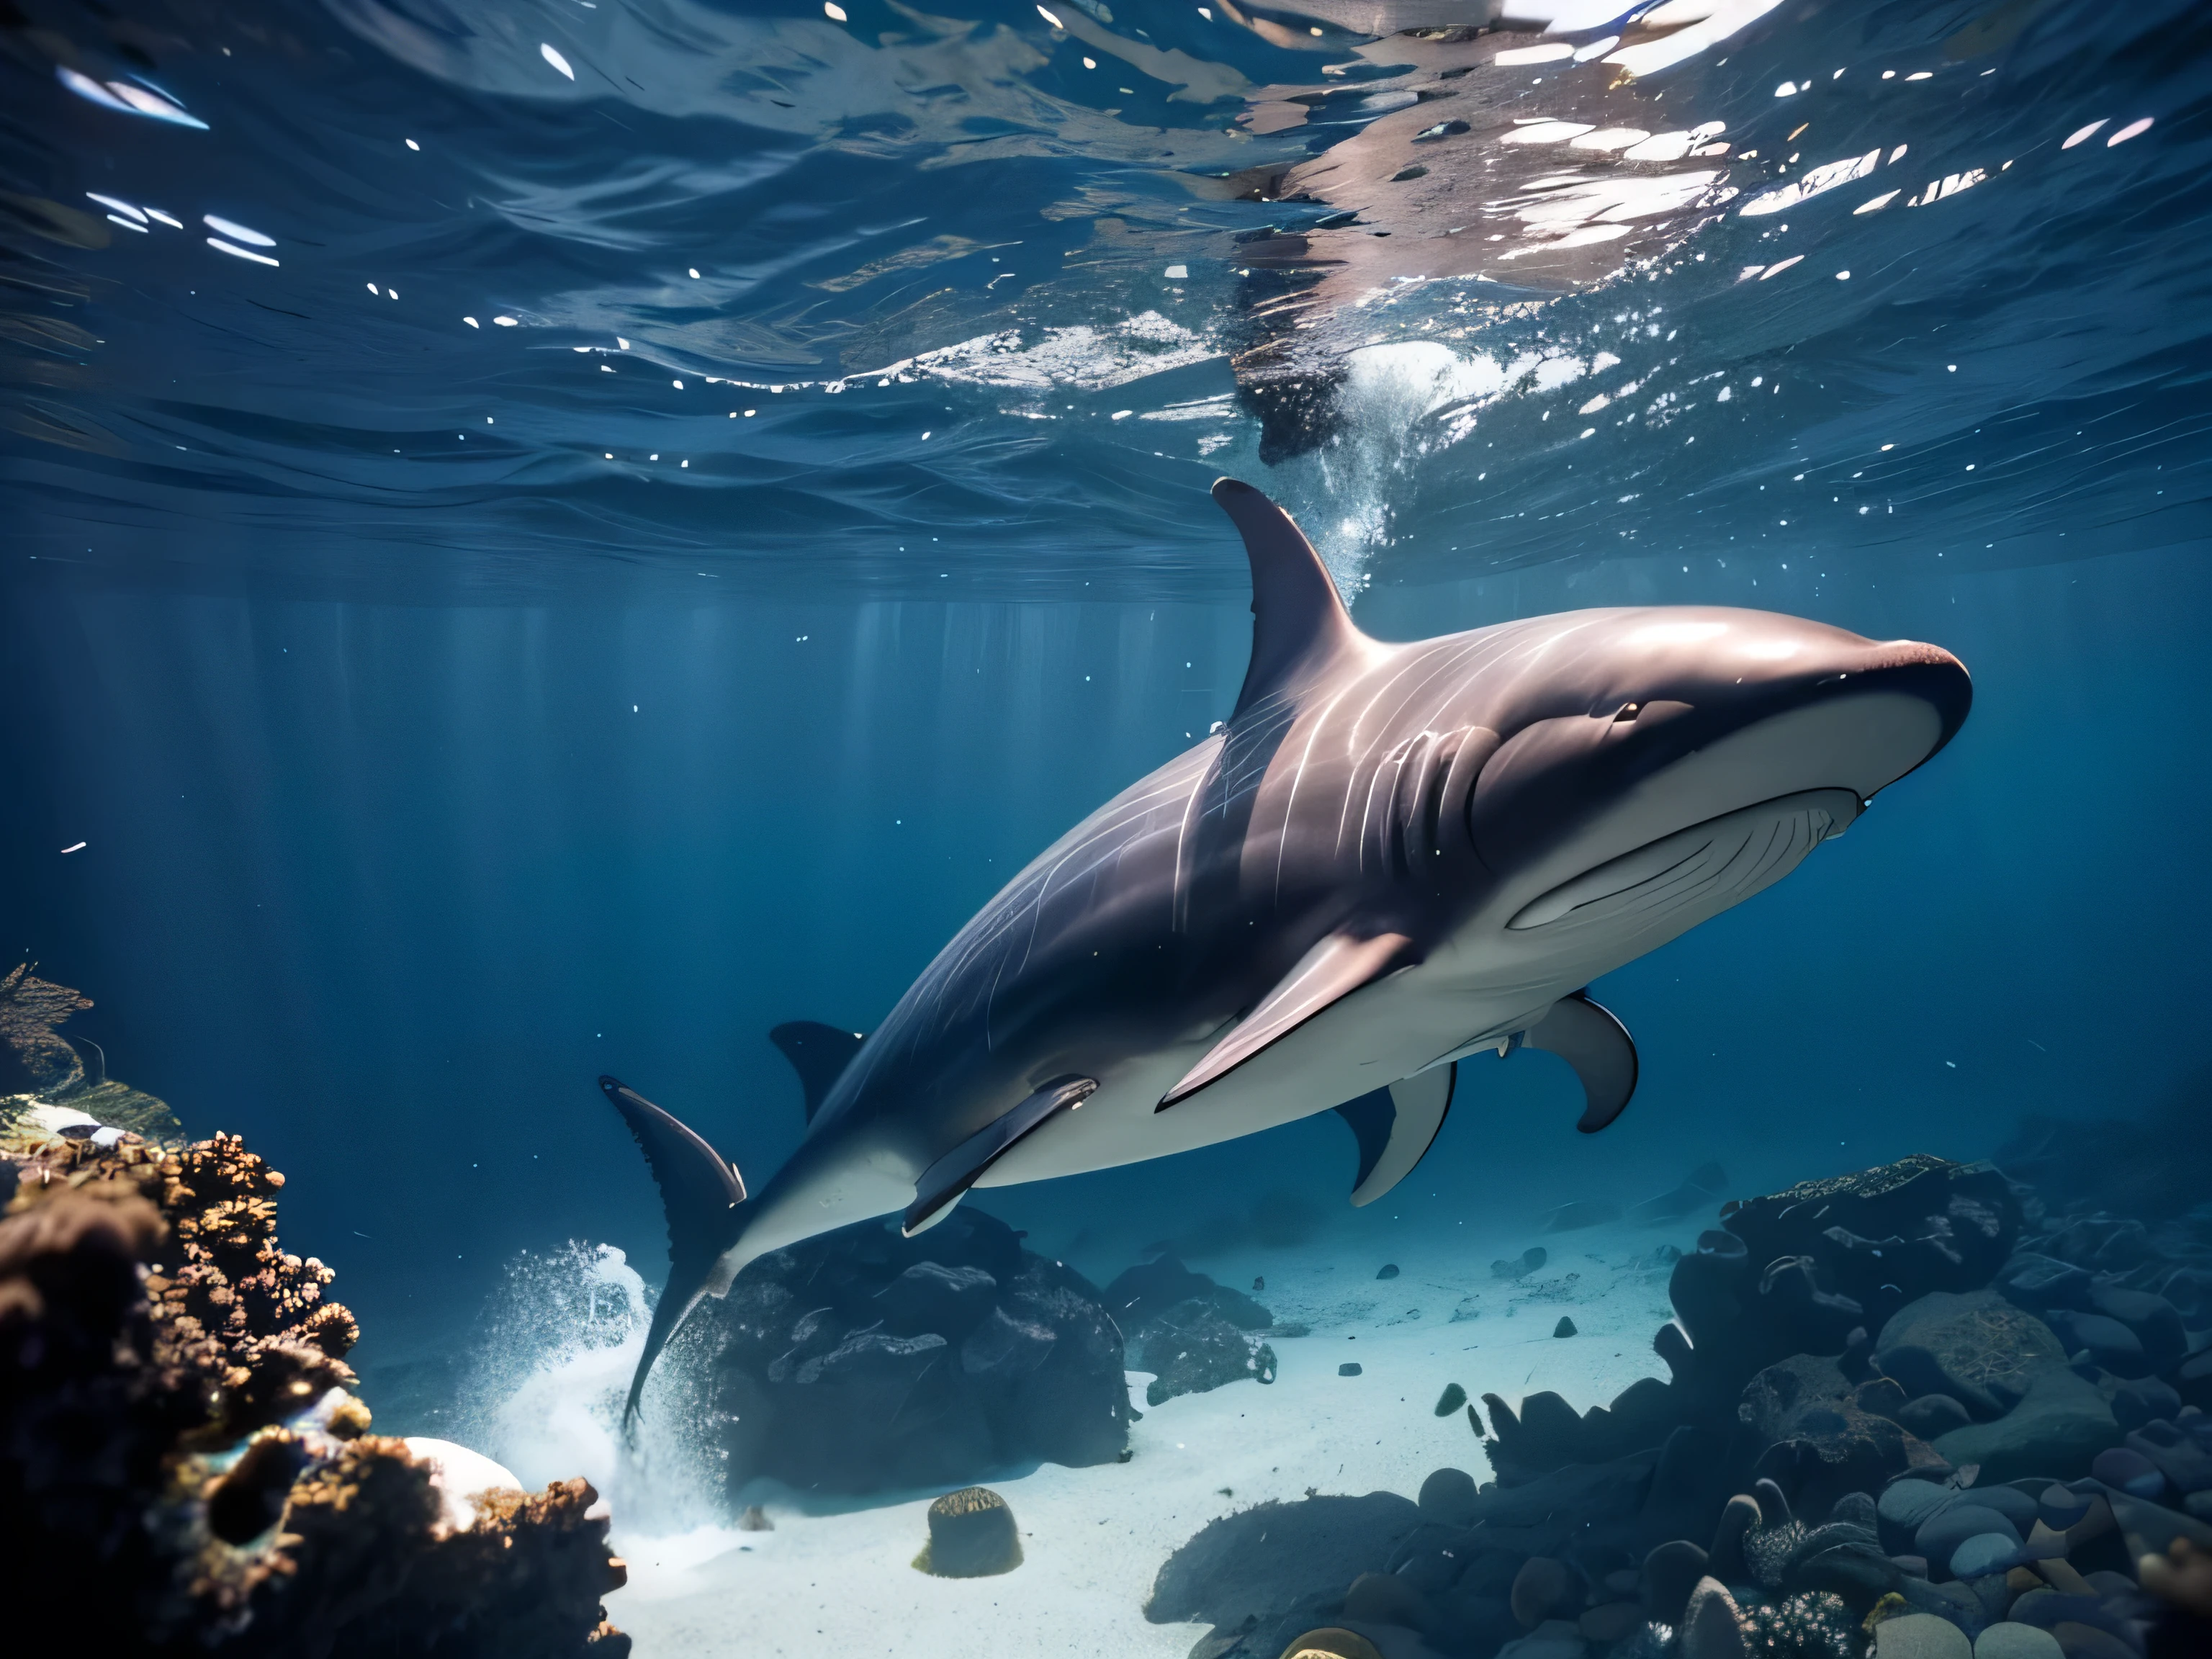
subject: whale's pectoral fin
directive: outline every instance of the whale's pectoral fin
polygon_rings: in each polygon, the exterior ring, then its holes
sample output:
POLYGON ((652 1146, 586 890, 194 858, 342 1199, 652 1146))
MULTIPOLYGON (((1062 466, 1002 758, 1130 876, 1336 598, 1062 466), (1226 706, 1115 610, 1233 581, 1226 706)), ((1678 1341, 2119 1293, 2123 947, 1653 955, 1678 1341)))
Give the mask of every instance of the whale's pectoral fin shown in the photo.
POLYGON ((741 1227, 736 1212, 747 1196, 739 1172, 693 1130, 611 1076, 601 1076, 599 1085, 642 1149, 661 1194, 670 1237, 670 1274, 654 1312, 624 1408, 625 1426, 636 1415, 644 1381, 662 1347, 711 1287, 720 1256, 735 1242, 741 1227))
POLYGON ((1098 1089, 1096 1079, 1068 1074, 1044 1083, 1017 1105, 935 1160, 917 1181, 915 1199, 902 1216, 902 1231, 909 1237, 940 1220, 970 1187, 1012 1146, 1061 1110, 1075 1109, 1098 1089))
POLYGON ((1546 1017, 1522 1034, 1523 1044, 1558 1054, 1573 1067, 1585 1091, 1586 1108, 1577 1126, 1583 1133, 1595 1133, 1613 1123, 1628 1103, 1638 1082, 1638 1061, 1633 1041, 1619 1018, 1580 991, 1555 1003, 1546 1017))
POLYGON ((1362 1207, 1383 1196, 1415 1168, 1438 1134, 1455 1091, 1456 1065, 1445 1065, 1420 1073, 1334 1108, 1352 1128, 1358 1146, 1360 1163, 1350 1202, 1362 1207))
POLYGON ((1382 933, 1362 939, 1346 933, 1331 934, 1310 949, 1297 964, 1161 1099, 1156 1111, 1173 1107, 1258 1054, 1346 996, 1415 960, 1412 940, 1401 933, 1382 933))
POLYGON ((811 1124, 824 1099, 865 1042, 865 1035, 813 1021, 793 1021, 773 1027, 768 1036, 794 1068, 801 1085, 805 1120, 811 1124))

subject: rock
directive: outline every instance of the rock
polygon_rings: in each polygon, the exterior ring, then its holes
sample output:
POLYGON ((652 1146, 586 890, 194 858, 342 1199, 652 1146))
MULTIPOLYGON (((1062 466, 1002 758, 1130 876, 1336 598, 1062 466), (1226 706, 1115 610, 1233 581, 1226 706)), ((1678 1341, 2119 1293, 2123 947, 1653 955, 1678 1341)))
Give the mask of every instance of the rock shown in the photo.
POLYGON ((1362 1573, 1384 1571, 1395 1548, 1424 1522, 1415 1504, 1395 1493, 1377 1492, 1363 1497, 1327 1496, 1286 1503, 1266 1502, 1214 1520, 1175 1552, 1159 1569, 1144 1613, 1152 1623, 1197 1622, 1234 1630, 1289 1607, 1318 1587, 1346 1586, 1362 1573))
POLYGON ((1973 1659, 1973 1644, 1955 1623, 1928 1613, 1910 1613, 1887 1619, 1875 1625, 1870 1659, 1973 1659))
POLYGON ((2050 1328, 2064 1344, 2069 1355, 2086 1352, 2100 1366, 2125 1379, 2147 1376, 2152 1369, 2139 1339, 2126 1325, 2105 1315, 2056 1309, 2046 1316, 2050 1328))
POLYGON ((1525 1637, 1509 1643, 1498 1650, 1497 1659, 1584 1659, 1587 1650, 1577 1624, 1564 1620, 1553 1620, 1542 1625, 1525 1637))
POLYGON ((1562 1316, 1557 1322, 1553 1333, 1553 1338, 1568 1338, 1578 1334, 1577 1329, 1571 1317, 1562 1316))
POLYGON ((993 1309, 998 1284, 990 1273, 977 1266, 950 1267, 927 1260, 908 1267, 876 1294, 886 1328, 896 1335, 933 1333, 957 1342, 993 1309))
POLYGON ((1783 1589, 1794 1594, 1825 1593, 1838 1598, 1856 1612, 1872 1608, 1884 1595, 1898 1591, 1905 1575, 1899 1565, 1883 1553, 1871 1532, 1846 1523, 1832 1523, 1810 1534, 1792 1553, 1781 1573, 1783 1589))
POLYGON ((2091 1474, 2094 1479, 2139 1498, 2155 1500, 2165 1493, 2168 1483, 2161 1469, 2142 1453, 2126 1446, 2111 1448, 2098 1454, 2091 1464, 2091 1474))
POLYGON ((1538 1555, 1525 1561, 1512 1583, 1509 1601, 1515 1618, 1524 1628, 1532 1630, 1550 1619, 1570 1613, 1578 1602, 1580 1586, 1573 1573, 1562 1561, 1538 1555))
POLYGON ((1020 1565, 1023 1557, 1014 1519, 1003 1498, 988 1488, 970 1486, 935 1499, 927 1511, 928 1543, 913 1565, 921 1571, 943 1577, 973 1577, 1000 1575, 1020 1565))
POLYGON ((1248 1379, 1266 1384, 1274 1382, 1277 1361, 1272 1346, 1222 1316, 1210 1300, 1192 1298, 1162 1311, 1141 1327, 1134 1355, 1138 1367, 1156 1373, 1146 1390, 1147 1404, 1157 1407, 1179 1395, 1203 1392, 1248 1379))
POLYGON ((1759 1458, 1754 1473, 1796 1490, 1811 1514, 1824 1511, 1845 1492, 1877 1488, 1906 1467, 1909 1455, 1905 1433, 1893 1421, 1863 1411, 1856 1402, 1856 1389, 1833 1360, 1801 1353, 1761 1370, 1746 1387, 1735 1413, 1740 1425, 1767 1449, 1759 1458))
POLYGON ((1386 1624, 1416 1630, 1426 1627, 1434 1620, 1435 1611, 1428 1599, 1397 1573, 1370 1571, 1355 1577, 1345 1595, 1341 1617, 1354 1623, 1386 1624))
POLYGON ((2097 1388, 2065 1368, 2039 1372, 2020 1403, 2000 1419, 1953 1431, 1938 1438, 1936 1449, 1954 1465, 1979 1464, 1984 1482, 1999 1482, 2039 1475, 2065 1477, 2085 1472, 2097 1453, 2120 1440, 2118 1424, 2097 1388))
POLYGON ((2047 1632, 2028 1625, 2007 1620, 1990 1625, 1973 1643, 1973 1659, 2063 1659, 2063 1650, 2055 1638, 2047 1632))
POLYGON ((1962 1581, 1972 1581, 1991 1574, 2002 1574, 2014 1566, 2020 1558, 2020 1540, 2006 1533, 1984 1532, 1967 1538, 1954 1550, 1949 1562, 1952 1577, 1962 1581))
POLYGON ((1121 1328, 1133 1339, 1146 1325, 1182 1304, 1198 1300, 1241 1330, 1267 1329, 1273 1322, 1270 1311, 1233 1287, 1218 1285, 1206 1275, 1188 1268, 1172 1255, 1164 1255, 1125 1271, 1109 1284, 1101 1297, 1121 1328))
POLYGON ((1920 1526, 1942 1509, 1958 1500, 1960 1495, 1955 1489, 1928 1480, 1907 1478, 1895 1480, 1884 1490, 1877 1502, 1877 1513, 1886 1530, 1892 1529, 1902 1540, 1909 1540, 1920 1526))
POLYGON ((2136 1650, 2129 1644, 2108 1631, 2084 1623, 2068 1621, 2053 1626, 2051 1632, 2065 1659, 2137 1659, 2136 1650))
POLYGON ((1396 1279, 1401 1274, 1401 1268, 1395 1263, 1385 1263, 1374 1276, 1378 1281, 1396 1279))
POLYGON ((1871 1534, 1878 1529, 1878 1515, 1875 1501, 1869 1492, 1855 1490, 1844 1494, 1832 1505, 1829 1520, 1863 1527, 1871 1534))
POLYGON ((737 1530, 750 1532, 775 1531, 775 1524, 761 1504, 745 1506, 736 1524, 737 1530))
POLYGON ((1518 1258, 1493 1261, 1491 1269, 1494 1278, 1516 1279, 1543 1267, 1548 1258, 1548 1252, 1542 1247, 1530 1247, 1518 1258))
POLYGON ((1706 1572, 1707 1551, 1688 1540, 1674 1540, 1657 1545, 1647 1554, 1641 1568, 1642 1592, 1644 1607, 1652 1620, 1673 1626, 1681 1626, 1690 1595, 1706 1572))
POLYGON ((1623 1641, 1644 1621, 1641 1609, 1633 1602, 1614 1601, 1586 1610, 1577 1622, 1580 1633, 1585 1640, 1605 1647, 1623 1641))
POLYGON ((1468 1402, 1466 1390, 1460 1383, 1454 1382, 1447 1385, 1442 1393, 1435 1407, 1433 1414, 1440 1418, 1451 1416, 1468 1402))
POLYGON ((1969 1539, 1982 1534, 2000 1534, 2016 1550, 2022 1541, 2020 1533, 2008 1518, 1993 1508, 1975 1502, 1971 1492, 1931 1516, 1916 1532, 1913 1547, 1932 1563, 1948 1563, 1958 1547, 1969 1539))
POLYGON ((1476 1483, 1468 1473, 1454 1468, 1442 1468, 1432 1472, 1423 1483, 1416 1503, 1423 1516, 1441 1524, 1455 1527, 1465 1526, 1472 1518, 1477 1494, 1476 1483))
POLYGON ((2092 1311, 2123 1323, 2135 1336, 2141 1346, 2148 1371, 2164 1371, 2180 1361, 2188 1352, 2188 1340, 2180 1310, 2164 1297, 2107 1282, 2096 1284, 2090 1298, 2092 1311))
POLYGON ((1709 1577, 1699 1580, 1689 1597, 1680 1632, 1678 1650, 1681 1659, 1745 1659, 1747 1652, 1741 1613, 1728 1589, 1717 1580, 1709 1577))
POLYGON ((1099 1291, 1069 1267, 1028 1251, 1010 1228, 969 1202, 941 1222, 910 1240, 881 1221, 852 1226, 763 1256, 744 1269, 726 1300, 706 1303, 694 1318, 705 1353, 707 1420, 719 1423, 732 1492, 762 1476, 823 1493, 859 1493, 925 1486, 943 1489, 1026 1460, 1079 1467, 1115 1462, 1127 1448, 1129 1354, 1099 1291))
POLYGON ((1913 1395, 1942 1394, 1960 1401, 1972 1416, 1984 1420, 1999 1416, 2017 1402, 2039 1373, 2063 1365, 2068 1352, 2048 1326, 1990 1290, 1958 1294, 1935 1292, 1904 1307, 1883 1326, 1875 1349, 1881 1367, 1913 1395))
POLYGON ((1747 1200, 1727 1218, 1724 1224, 1747 1244, 1752 1262, 1763 1265, 1785 1256, 1811 1256, 1831 1291, 1862 1304, 1869 1329, 1877 1328, 1900 1306, 1932 1291, 1967 1291, 1986 1285, 2010 1255, 2018 1235, 2021 1206, 2004 1175, 1990 1164, 1958 1164, 1923 1154, 1897 1163, 1747 1200))
POLYGON ((2063 1485, 2055 1482, 2043 1488, 2039 1497, 2039 1517, 2044 1525, 2062 1533, 2081 1521, 2089 1513, 2092 1495, 2076 1492, 2063 1485))
POLYGON ((1895 1419, 1900 1426, 1921 1439, 1930 1442, 1953 1429, 1963 1427, 1972 1420, 1965 1405, 1947 1394, 1929 1394, 1908 1401, 1898 1412, 1895 1419))
POLYGON ((1337 1374, 1341 1377, 1353 1377, 1363 1375, 1363 1365, 1358 1362, 1344 1362, 1339 1365, 1337 1374))
POLYGON ((2194 1434, 2162 1418, 2149 1421, 2127 1436, 2125 1444, 2155 1466, 2179 1492, 2191 1493, 2212 1489, 2212 1425, 2194 1434))
MULTIPOLYGON (((2184 1408, 2179 1394, 2169 1384, 2158 1377, 2118 1380, 2107 1390, 2112 1410, 2124 1431, 2141 1429, 2154 1420, 2176 1419, 2184 1408)), ((2188 1484, 2168 1473, 2180 1486, 2188 1484)))
POLYGON ((1711 1570, 1716 1576, 1741 1581, 1750 1576, 1743 1549, 1745 1537, 1763 1523, 1759 1504, 1750 1495, 1739 1493, 1729 1499, 1723 1510, 1710 1552, 1711 1570))
POLYGON ((2039 1314, 2058 1307, 2088 1310, 2094 1279, 2086 1269, 2033 1251, 2017 1251, 1999 1271, 1995 1286, 2018 1305, 2039 1314))

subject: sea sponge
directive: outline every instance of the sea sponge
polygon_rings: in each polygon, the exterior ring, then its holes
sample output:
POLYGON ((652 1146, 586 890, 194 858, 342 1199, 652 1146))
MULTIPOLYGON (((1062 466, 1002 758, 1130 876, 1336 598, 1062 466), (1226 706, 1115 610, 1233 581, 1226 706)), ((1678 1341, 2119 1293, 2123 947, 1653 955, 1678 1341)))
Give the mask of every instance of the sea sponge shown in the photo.
POLYGON ((1023 1556, 1014 1520, 1003 1498, 986 1487, 969 1486, 943 1496, 932 1504, 927 1513, 930 1540, 913 1565, 919 1570, 940 1577, 967 1577, 1000 1575, 1021 1565, 1023 1556))

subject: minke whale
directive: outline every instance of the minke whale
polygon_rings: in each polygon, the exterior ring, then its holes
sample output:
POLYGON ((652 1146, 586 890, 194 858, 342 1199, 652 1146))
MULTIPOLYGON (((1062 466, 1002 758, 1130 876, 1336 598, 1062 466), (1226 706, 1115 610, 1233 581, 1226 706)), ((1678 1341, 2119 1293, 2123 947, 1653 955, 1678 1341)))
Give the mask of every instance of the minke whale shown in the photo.
POLYGON ((1775 884, 1952 738, 1970 710, 1970 677, 1954 656, 1928 643, 1871 641, 1820 623, 1750 610, 1680 606, 1574 611, 1396 645, 1358 630, 1320 559, 1289 516, 1255 488, 1225 477, 1212 487, 1249 552, 1255 630, 1247 675, 1227 725, 1105 803, 1039 855, 963 927, 870 1034, 799 1022, 770 1034, 799 1072, 809 1122, 801 1146, 757 1194, 703 1137, 611 1076, 599 1083, 643 1148, 665 1201, 672 1265, 629 1395, 628 1422, 656 1355, 694 1307, 760 1255, 863 1218, 898 1212, 909 1235, 940 1220, 969 1188, 1035 1181, 1170 1155, 1334 1109, 1357 1138, 1353 1204, 1374 1202, 1414 1168, 1438 1133, 1469 1057, 1538 1048, 1564 1058, 1581 1079, 1585 1132, 1613 1121, 1637 1086, 1637 1054, 1622 1023, 1586 994, 1590 982, 1775 884))

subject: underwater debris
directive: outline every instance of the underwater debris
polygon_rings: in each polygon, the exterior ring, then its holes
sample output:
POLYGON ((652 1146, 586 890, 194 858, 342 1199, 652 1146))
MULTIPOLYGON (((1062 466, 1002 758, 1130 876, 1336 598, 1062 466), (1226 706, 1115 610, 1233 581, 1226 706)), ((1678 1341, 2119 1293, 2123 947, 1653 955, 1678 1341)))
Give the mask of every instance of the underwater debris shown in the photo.
POLYGON ((160 1141, 182 1138, 183 1127, 165 1102, 106 1076, 104 1054, 96 1043, 64 1039, 53 1030, 74 1013, 94 1005, 78 991, 34 977, 25 963, 0 978, 0 1146, 27 1151, 57 1137, 70 1138, 82 1124, 89 1132, 103 1127, 160 1141), (86 1049, 94 1056, 89 1069, 83 1060, 86 1049))
POLYGON ((1491 1266, 1492 1277, 1506 1279, 1518 1279, 1542 1267, 1548 1260, 1548 1252, 1542 1247, 1530 1247, 1517 1259, 1496 1261, 1491 1266))
POLYGON ((402 1441, 374 1436, 343 1358, 359 1334, 351 1314, 323 1294, 335 1275, 319 1261, 284 1252, 276 1236, 276 1197, 283 1178, 232 1136, 173 1149, 65 1140, 3 1160, 25 1173, 0 1224, 0 1584, 15 1607, 67 1607, 73 1650, 122 1656, 264 1659, 307 1652, 362 1656, 425 1650, 482 1659, 519 1654, 620 1659, 630 1644, 607 1622, 599 1598, 625 1581, 586 1482, 472 1495, 456 1524, 437 1485, 437 1470, 402 1441))
POLYGON ((973 1577, 1001 1575, 1022 1565, 1023 1554, 1014 1519, 1002 1496, 986 1487, 970 1486, 939 1497, 927 1511, 930 1539, 913 1564, 917 1570, 945 1577, 973 1577))
POLYGON ((26 962, 0 978, 0 1095, 65 1093, 85 1081, 84 1066, 76 1048, 53 1030, 75 1012, 93 1006, 92 1000, 74 989, 36 978, 26 962))

